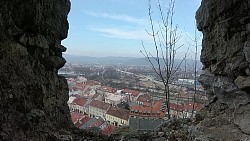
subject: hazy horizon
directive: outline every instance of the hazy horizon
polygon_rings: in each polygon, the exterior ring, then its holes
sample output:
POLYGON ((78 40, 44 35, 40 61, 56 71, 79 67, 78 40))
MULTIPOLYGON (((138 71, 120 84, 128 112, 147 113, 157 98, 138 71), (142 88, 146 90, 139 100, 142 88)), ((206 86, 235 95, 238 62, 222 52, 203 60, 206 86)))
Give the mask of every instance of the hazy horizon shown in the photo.
MULTIPOLYGON (((108 56, 96 56, 86 55, 82 55, 78 54, 80 55, 74 54, 63 53, 63 56, 66 56, 64 55, 69 56, 84 57, 90 57, 99 58, 103 58, 107 57, 108 59, 108 57, 123 58, 146 58, 143 56, 133 56, 135 57, 129 56, 110 56, 112 55, 108 56)), ((182 58, 176 58, 174 59, 180 60, 184 59, 182 58)), ((193 58, 192 58, 187 58, 185 59, 194 60, 193 58)), ((197 60, 200 61, 200 59, 198 56, 197 60)))
MULTIPOLYGON (((67 47, 67 54, 98 57, 112 56, 125 57, 135 57, 139 58, 144 56, 140 52, 143 48, 140 41, 143 41, 147 50, 154 53, 154 46, 151 37, 147 34, 146 29, 149 30, 150 26, 148 12, 148 1, 142 0, 136 0, 138 1, 130 0, 125 1, 123 0, 108 0, 104 1, 100 0, 87 1, 77 0, 71 0, 71 10, 68 17, 70 26, 68 36, 68 38, 63 41, 62 44, 67 47)), ((188 56, 188 58, 193 58, 193 54, 194 48, 189 46, 187 42, 189 40, 189 36, 193 38, 193 34, 195 29, 195 13, 200 4, 200 0, 176 0, 174 21, 179 27, 179 32, 181 33, 182 37, 179 44, 185 44, 181 50, 180 49, 176 55, 176 59, 181 59, 184 54, 187 50, 188 47, 191 51, 188 56)), ((158 21, 159 14, 155 7, 156 3, 152 3, 154 15, 154 22, 158 21)), ((167 5, 163 2, 163 6, 167 5)), ((198 48, 200 55, 200 47, 198 48)))

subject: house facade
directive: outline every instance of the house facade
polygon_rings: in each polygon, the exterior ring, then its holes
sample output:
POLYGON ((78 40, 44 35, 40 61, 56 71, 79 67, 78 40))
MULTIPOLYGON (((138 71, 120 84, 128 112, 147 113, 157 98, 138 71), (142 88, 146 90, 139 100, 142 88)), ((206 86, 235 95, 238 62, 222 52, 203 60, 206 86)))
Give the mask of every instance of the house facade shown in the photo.
POLYGON ((110 104, 100 101, 96 100, 92 100, 88 107, 89 107, 89 111, 88 112, 90 113, 88 113, 90 117, 99 117, 103 119, 105 119, 105 115, 110 107, 110 104))
POLYGON ((84 105, 85 105, 87 101, 85 98, 78 96, 76 97, 70 97, 74 100, 68 102, 68 104, 70 111, 71 111, 79 113, 86 113, 86 109, 84 105))
POLYGON ((107 111, 106 116, 106 120, 111 124, 115 126, 122 126, 129 125, 129 110, 119 108, 113 107, 109 107, 111 108, 107 111))
POLYGON ((159 101, 149 104, 151 106, 139 105, 135 105, 131 106, 130 111, 130 116, 131 118, 135 118, 152 119, 160 119, 164 118, 165 115, 164 110, 161 109, 161 108, 163 104, 163 102, 162 101, 159 101))
POLYGON ((181 104, 170 103, 170 113, 171 117, 182 118, 190 118, 192 115, 192 111, 194 116, 198 111, 200 111, 201 110, 203 106, 202 104, 194 103, 195 104, 191 103, 181 104))

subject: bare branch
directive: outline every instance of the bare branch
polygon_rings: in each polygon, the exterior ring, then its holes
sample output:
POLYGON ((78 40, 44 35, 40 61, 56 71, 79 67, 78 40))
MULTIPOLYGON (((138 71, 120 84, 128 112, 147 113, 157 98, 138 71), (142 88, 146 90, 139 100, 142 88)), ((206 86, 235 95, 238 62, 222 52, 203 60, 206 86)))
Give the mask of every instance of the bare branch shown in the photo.
POLYGON ((157 6, 159 11, 160 17, 160 21, 158 21, 158 26, 159 27, 155 28, 155 24, 153 20, 152 13, 151 0, 149 0, 148 9, 148 13, 150 24, 150 33, 147 29, 146 31, 152 38, 153 40, 155 52, 155 56, 146 50, 144 45, 142 41, 142 45, 144 50, 143 54, 145 58, 150 64, 154 72, 156 73, 163 83, 164 87, 164 91, 166 98, 168 118, 170 118, 169 106, 170 102, 170 92, 171 90, 170 85, 174 78, 175 73, 180 69, 181 63, 185 60, 187 55, 185 53, 185 57, 182 60, 177 66, 175 63, 175 59, 177 51, 178 50, 184 45, 177 45, 177 44, 181 38, 180 34, 178 32, 178 25, 174 25, 174 16, 175 12, 174 10, 175 4, 175 0, 170 0, 167 10, 167 12, 164 12, 164 10, 161 4, 160 0, 157 1, 157 6), (159 28, 159 30, 155 29, 159 28))

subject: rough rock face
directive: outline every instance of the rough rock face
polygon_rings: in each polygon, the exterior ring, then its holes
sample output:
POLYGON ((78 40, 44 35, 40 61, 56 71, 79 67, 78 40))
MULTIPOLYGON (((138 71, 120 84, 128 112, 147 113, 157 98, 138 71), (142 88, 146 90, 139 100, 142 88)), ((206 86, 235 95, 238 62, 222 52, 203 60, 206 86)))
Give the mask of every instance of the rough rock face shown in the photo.
POLYGON ((29 140, 54 140, 62 138, 66 139, 70 139, 69 130, 72 126, 67 105, 68 93, 68 88, 67 83, 64 78, 57 75, 57 70, 63 66, 66 62, 61 53, 67 50, 61 45, 61 41, 67 37, 68 28, 67 15, 70 8, 70 4, 69 0, 1 0, 0 3, 0 86, 0 140, 16 141, 29 140))
POLYGON ((201 75, 200 80, 206 90, 209 97, 209 102, 205 108, 200 112, 201 122, 196 126, 194 134, 197 141, 211 141, 215 140, 232 141, 246 141, 250 140, 250 74, 250 0, 202 0, 201 5, 196 14, 197 24, 198 29, 203 32, 203 42, 202 47, 201 60, 204 66, 204 73, 201 75))

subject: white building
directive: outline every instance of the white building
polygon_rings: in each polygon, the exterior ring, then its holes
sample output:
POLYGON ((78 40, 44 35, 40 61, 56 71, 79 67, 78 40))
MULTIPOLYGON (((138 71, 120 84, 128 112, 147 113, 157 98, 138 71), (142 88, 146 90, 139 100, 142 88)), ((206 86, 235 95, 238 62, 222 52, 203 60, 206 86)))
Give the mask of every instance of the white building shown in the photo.
POLYGON ((191 79, 178 79, 178 83, 182 84, 193 85, 195 82, 195 80, 191 79))
POLYGON ((105 97, 105 103, 108 103, 112 105, 113 106, 117 105, 118 104, 123 101, 125 101, 126 97, 121 95, 111 93, 107 93, 105 97))

